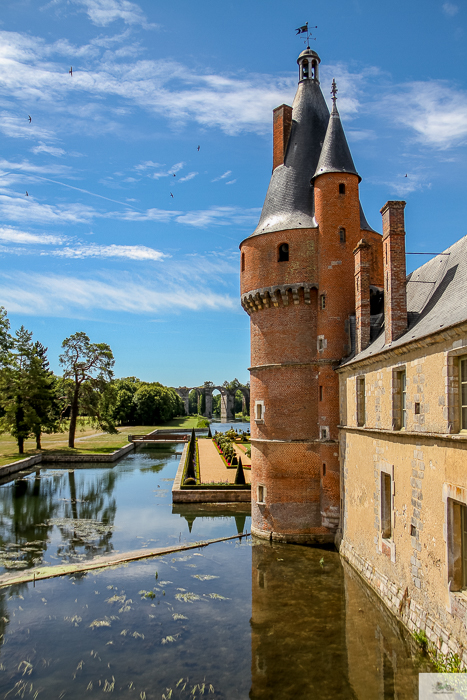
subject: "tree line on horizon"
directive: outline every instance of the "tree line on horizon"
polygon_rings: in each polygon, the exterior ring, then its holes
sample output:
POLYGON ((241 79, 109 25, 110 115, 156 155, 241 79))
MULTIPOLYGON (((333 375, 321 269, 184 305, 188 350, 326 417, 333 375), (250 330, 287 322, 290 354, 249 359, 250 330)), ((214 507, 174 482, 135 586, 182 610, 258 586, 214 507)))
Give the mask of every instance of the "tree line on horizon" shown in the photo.
POLYGON ((32 334, 23 325, 12 334, 6 309, 0 306, 0 432, 10 432, 17 442, 19 454, 24 454, 24 441, 34 436, 37 449, 41 449, 41 435, 68 430, 68 445, 73 449, 78 420, 85 418, 105 432, 116 433, 118 425, 154 425, 185 414, 183 402, 174 390, 157 382, 144 382, 135 377, 116 379, 112 373, 115 362, 110 345, 103 343, 92 343, 84 332, 74 333, 62 342, 62 353, 58 359, 63 370, 62 376, 56 376, 50 368, 47 356, 47 348, 38 341, 33 341, 32 334))

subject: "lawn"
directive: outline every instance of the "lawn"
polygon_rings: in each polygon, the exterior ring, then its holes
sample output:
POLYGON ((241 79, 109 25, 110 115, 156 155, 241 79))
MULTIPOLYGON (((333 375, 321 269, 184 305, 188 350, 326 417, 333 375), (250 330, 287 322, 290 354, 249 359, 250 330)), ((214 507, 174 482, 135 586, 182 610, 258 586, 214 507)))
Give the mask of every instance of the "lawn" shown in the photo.
MULTIPOLYGON (((153 426, 118 426, 118 434, 112 435, 104 433, 99 429, 94 428, 88 424, 78 427, 75 439, 75 449, 69 449, 68 444, 68 432, 41 435, 42 447, 42 452, 58 453, 57 452, 82 454, 91 453, 104 453, 113 452, 128 443, 128 434, 146 434, 156 429, 181 428, 191 429, 197 425, 198 420, 196 416, 176 418, 164 424, 153 426)), ((0 467, 15 461, 38 453, 34 438, 24 442, 24 454, 19 456, 16 442, 9 433, 0 434, 0 467)))

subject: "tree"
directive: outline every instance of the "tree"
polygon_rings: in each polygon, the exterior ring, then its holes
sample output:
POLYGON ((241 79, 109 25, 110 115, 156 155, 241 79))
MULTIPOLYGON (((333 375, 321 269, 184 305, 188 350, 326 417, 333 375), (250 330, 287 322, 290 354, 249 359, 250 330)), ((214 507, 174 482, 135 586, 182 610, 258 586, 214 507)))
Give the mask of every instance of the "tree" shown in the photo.
POLYGON ((73 382, 70 400, 71 408, 69 434, 69 447, 74 448, 75 435, 81 397, 81 405, 97 422, 100 427, 107 432, 114 433, 116 431, 109 408, 108 393, 108 386, 112 380, 115 361, 109 345, 102 343, 92 343, 87 335, 83 332, 77 332, 64 340, 62 344, 64 351, 59 359, 60 363, 64 368, 64 379, 71 379, 73 382))
POLYGON ((58 404, 55 394, 54 378, 49 370, 45 347, 39 342, 32 342, 32 334, 22 326, 4 346, 10 346, 2 355, 0 378, 0 403, 4 412, 1 420, 3 430, 8 429, 17 441, 20 455, 24 453, 24 441, 33 433, 36 437, 36 445, 40 450, 40 436, 42 431, 51 432, 56 428, 58 421, 58 404))

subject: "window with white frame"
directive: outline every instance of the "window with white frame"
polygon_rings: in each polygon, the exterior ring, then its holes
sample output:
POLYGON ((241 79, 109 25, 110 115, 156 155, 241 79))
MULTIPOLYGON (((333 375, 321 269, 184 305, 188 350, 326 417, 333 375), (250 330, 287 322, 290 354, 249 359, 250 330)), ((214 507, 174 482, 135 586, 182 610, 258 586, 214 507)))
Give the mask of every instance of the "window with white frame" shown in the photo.
POLYGON ((264 422, 264 401, 262 400, 259 400, 255 401, 255 412, 254 416, 256 422, 264 422))
POLYGON ((265 503, 266 497, 266 486, 259 484, 257 487, 257 503, 265 503))

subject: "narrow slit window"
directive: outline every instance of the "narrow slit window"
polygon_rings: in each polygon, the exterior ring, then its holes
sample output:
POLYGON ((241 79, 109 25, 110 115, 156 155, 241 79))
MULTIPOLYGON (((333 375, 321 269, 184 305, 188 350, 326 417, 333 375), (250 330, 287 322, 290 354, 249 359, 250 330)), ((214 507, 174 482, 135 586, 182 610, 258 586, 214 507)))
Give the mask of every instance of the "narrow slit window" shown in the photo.
POLYGON ((323 294, 321 295, 320 296, 320 307, 323 311, 326 307, 326 296, 327 295, 323 294))
POLYGON ((289 261, 289 246, 287 243, 283 243, 279 246, 278 257, 278 262, 282 262, 289 261))
POLYGON ((258 420, 262 420, 263 413, 262 412, 262 408, 263 408, 261 403, 257 403, 259 404, 256 404, 256 419, 258 420))
POLYGON ((345 243, 346 241, 346 232, 345 228, 341 228, 339 231, 339 239, 340 243, 345 243))
POLYGON ((365 425, 365 377, 357 377, 357 424, 360 428, 365 425))
POLYGON ((327 464, 323 463, 323 478, 326 474, 326 465, 327 464))
POLYGON ((392 482, 391 475, 381 471, 381 534, 384 539, 390 539, 392 535, 391 509, 392 503, 392 497, 391 490, 392 482))
POLYGON ((245 253, 242 253, 241 258, 241 268, 242 272, 245 271, 245 253))
POLYGON ((459 364, 460 402, 460 422, 461 430, 466 431, 467 429, 467 357, 459 359, 459 364))
POLYGON ((405 370, 400 371, 396 371, 393 376, 393 430, 405 430, 407 426, 407 414, 406 401, 407 395, 406 374, 405 370))
POLYGON ((321 384, 319 387, 319 401, 323 401, 323 387, 321 384))
POLYGON ((448 539, 449 543, 448 552, 448 565, 450 585, 450 591, 459 591, 467 588, 467 509, 466 505, 448 498, 448 539))
POLYGON ((345 194, 345 184, 343 183, 339 183, 339 194, 345 194))
POLYGON ((266 494, 266 487, 263 485, 258 485, 257 490, 257 502, 259 503, 263 503, 265 502, 266 494))

